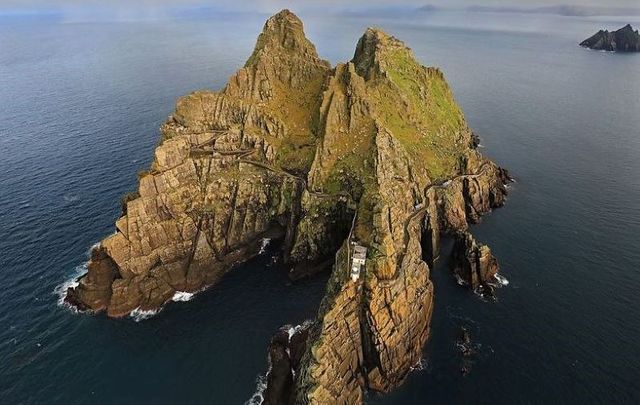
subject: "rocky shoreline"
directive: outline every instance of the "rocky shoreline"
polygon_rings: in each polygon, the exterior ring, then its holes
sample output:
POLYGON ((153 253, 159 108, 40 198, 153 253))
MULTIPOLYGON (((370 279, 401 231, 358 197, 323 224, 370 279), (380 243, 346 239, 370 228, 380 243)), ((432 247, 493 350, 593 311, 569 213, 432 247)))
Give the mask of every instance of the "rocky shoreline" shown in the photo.
POLYGON ((282 256, 293 280, 331 268, 331 275, 317 317, 299 328, 278 331, 268 348, 271 368, 267 378, 265 404, 302 403, 362 403, 366 389, 385 393, 400 385, 419 360, 429 332, 434 293, 429 272, 438 255, 441 235, 457 235, 454 272, 472 287, 487 286, 499 266, 488 248, 475 242, 468 225, 505 203, 509 173, 477 152, 478 138, 471 132, 440 70, 420 65, 402 42, 378 29, 368 29, 359 41, 352 61, 333 66, 318 57, 314 45, 305 37, 301 21, 286 9, 267 20, 251 57, 221 92, 199 91, 179 99, 174 113, 161 128, 162 137, 149 172, 141 173, 138 192, 124 199, 122 216, 116 222, 116 231, 92 251, 88 272, 67 294, 67 301, 81 309, 121 318, 136 309, 149 310, 160 308, 178 291, 193 292, 215 283, 234 265, 257 255, 263 237, 282 238, 282 256), (366 264, 353 276, 353 246, 366 247, 366 264))

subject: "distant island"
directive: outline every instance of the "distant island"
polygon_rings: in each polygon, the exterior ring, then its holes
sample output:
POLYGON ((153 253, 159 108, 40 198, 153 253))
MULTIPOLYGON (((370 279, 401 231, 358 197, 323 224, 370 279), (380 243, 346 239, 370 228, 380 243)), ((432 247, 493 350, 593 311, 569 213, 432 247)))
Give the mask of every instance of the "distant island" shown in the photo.
POLYGON ((633 31, 632 25, 628 24, 617 31, 610 32, 606 30, 601 30, 589 38, 580 43, 580 46, 585 47, 590 49, 612 51, 623 52, 640 52, 640 36, 637 30, 633 31))
POLYGON ((122 199, 122 214, 115 224, 116 231, 93 249, 87 272, 67 294, 67 302, 82 310, 120 318, 137 310, 156 311, 180 293, 195 292, 217 283, 233 266, 259 254, 269 240, 278 240, 282 261, 293 280, 324 270, 332 271, 324 298, 315 318, 297 327, 287 326, 274 336, 269 347, 270 362, 264 404, 310 403, 327 404, 361 404, 367 391, 387 392, 400 385, 422 356, 422 349, 429 335, 434 294, 429 271, 439 254, 440 237, 445 234, 455 239, 452 271, 461 283, 485 296, 500 282, 497 262, 490 249, 473 238, 468 225, 506 201, 508 173, 477 150, 478 138, 472 133, 440 69, 422 66, 404 43, 378 29, 369 28, 359 40, 352 60, 334 67, 317 55, 315 46, 305 37, 301 20, 286 9, 267 21, 252 54, 222 91, 197 91, 178 100, 176 109, 161 128, 162 136, 150 169, 140 173, 138 190, 122 199))

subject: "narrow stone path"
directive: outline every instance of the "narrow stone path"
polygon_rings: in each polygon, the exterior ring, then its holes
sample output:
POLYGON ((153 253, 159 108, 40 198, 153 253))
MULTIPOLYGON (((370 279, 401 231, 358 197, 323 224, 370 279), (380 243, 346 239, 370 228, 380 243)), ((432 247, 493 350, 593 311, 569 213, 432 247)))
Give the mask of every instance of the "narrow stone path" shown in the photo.
MULTIPOLYGON (((256 148, 232 150, 221 150, 214 147, 205 149, 206 146, 215 145, 215 141, 229 132, 224 130, 218 131, 211 131, 215 134, 210 140, 191 148, 191 152, 202 153, 211 153, 213 158, 217 154, 220 156, 236 156, 235 162, 243 163, 252 165, 295 180, 301 183, 309 194, 319 198, 335 198, 341 196, 350 198, 349 194, 345 192, 341 192, 334 194, 329 194, 316 191, 309 189, 306 179, 266 163, 249 159, 246 158, 255 152, 256 148)), ((404 228, 404 250, 398 260, 400 265, 407 251, 409 239, 409 227, 414 219, 421 217, 427 212, 429 206, 426 201, 419 204, 419 207, 414 210, 405 221, 404 228)), ((484 173, 488 162, 484 161, 477 173, 469 174, 462 174, 449 179, 441 183, 433 184, 425 190, 425 195, 433 188, 447 187, 450 182, 463 178, 476 178, 484 173)), ((349 275, 350 273, 351 249, 351 242, 357 214, 357 212, 354 216, 350 232, 347 239, 347 269, 349 275)))
MULTIPOLYGON (((406 251, 408 248, 409 237, 410 238, 408 229, 414 219, 425 214, 429 206, 426 201, 425 202, 418 204, 422 206, 416 209, 410 216, 406 219, 404 227, 404 251, 400 257, 399 262, 400 264, 406 253, 406 251)), ((434 184, 428 187, 425 191, 425 196, 432 188, 440 188, 447 187, 449 183, 458 179, 469 178, 476 178, 483 174, 488 164, 485 160, 481 166, 477 173, 471 174, 463 174, 456 176, 441 183, 434 184)))

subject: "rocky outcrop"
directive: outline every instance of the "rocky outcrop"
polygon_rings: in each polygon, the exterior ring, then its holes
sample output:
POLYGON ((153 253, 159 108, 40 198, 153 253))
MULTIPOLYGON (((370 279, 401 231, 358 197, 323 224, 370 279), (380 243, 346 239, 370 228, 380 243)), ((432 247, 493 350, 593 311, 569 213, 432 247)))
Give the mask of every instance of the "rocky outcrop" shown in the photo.
POLYGON ((628 24, 617 31, 610 32, 606 30, 601 30, 589 38, 580 43, 580 46, 590 48, 590 49, 611 51, 626 52, 640 52, 640 35, 637 30, 633 30, 632 25, 628 24))
POLYGON ((488 246, 478 243, 471 234, 467 232, 463 232, 456 235, 453 251, 453 270, 460 282, 470 287, 483 293, 490 293, 492 290, 490 284, 495 284, 495 278, 499 269, 498 263, 488 246))
POLYGON ((304 277, 322 269, 333 269, 316 318, 303 328, 278 332, 269 347, 270 367, 265 403, 362 403, 365 390, 387 392, 402 383, 420 357, 429 333, 434 294, 429 267, 438 256, 440 235, 463 233, 484 214, 505 203, 507 172, 477 152, 478 139, 470 130, 440 69, 421 66, 403 42, 377 29, 368 29, 359 41, 353 59, 332 68, 317 56, 314 46, 305 38, 301 21, 286 9, 268 20, 250 58, 221 92, 200 91, 179 99, 175 111, 161 129, 163 137, 150 170, 141 175, 138 192, 124 199, 123 216, 116 221, 116 233, 103 240, 92 256, 88 273, 66 297, 80 307, 118 317, 138 308, 155 310, 179 291, 194 291, 215 283, 231 266, 256 254, 262 237, 282 237, 283 259, 288 262, 292 278, 304 277), (368 249, 360 273, 351 274, 354 246, 368 249))
POLYGON ((81 310, 90 310, 88 309, 101 310, 107 308, 110 302, 112 293, 111 285, 118 274, 117 266, 102 247, 99 246, 91 250, 91 256, 86 277, 83 280, 82 289, 70 289, 66 298, 67 301, 81 310))
POLYGON ((280 329, 272 339, 269 348, 269 370, 266 377, 267 381, 267 385, 263 397, 263 405, 279 405, 292 402, 294 398, 293 383, 295 374, 299 372, 300 362, 306 346, 311 322, 306 322, 301 325, 294 327, 287 325, 280 329))

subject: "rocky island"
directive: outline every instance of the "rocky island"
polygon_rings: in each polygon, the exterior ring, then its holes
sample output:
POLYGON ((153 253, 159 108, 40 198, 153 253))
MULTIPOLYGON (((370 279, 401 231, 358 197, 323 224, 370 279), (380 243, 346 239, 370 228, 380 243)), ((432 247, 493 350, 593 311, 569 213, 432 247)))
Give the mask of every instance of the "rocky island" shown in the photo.
POLYGON ((455 237, 455 273, 471 287, 489 288, 499 267, 489 248, 474 241, 468 225, 505 202, 509 174, 477 151, 478 139, 469 128, 440 69, 422 66, 402 42, 378 29, 368 29, 359 40, 352 60, 334 67, 319 57, 313 44, 305 37, 302 22, 287 9, 268 19, 247 62, 221 91, 197 91, 178 100, 175 111, 161 128, 162 137, 149 170, 140 174, 138 191, 123 200, 122 215, 116 222, 116 232, 93 249, 87 272, 67 294, 67 301, 81 309, 120 318, 137 309, 154 310, 168 302, 177 292, 194 292, 216 283, 231 267, 256 255, 265 237, 281 239, 282 257, 292 280, 330 269, 331 275, 316 318, 300 326, 277 333, 269 348, 270 368, 265 396, 266 404, 305 403, 362 403, 365 390, 387 392, 400 384, 420 359, 429 331, 434 294, 429 271, 438 256, 441 235, 455 237), (363 255, 355 267, 355 250, 363 255))
POLYGON ((580 46, 592 49, 599 50, 625 52, 640 52, 640 35, 637 30, 633 30, 632 25, 628 24, 617 31, 610 32, 606 30, 601 30, 589 38, 580 43, 580 46))

